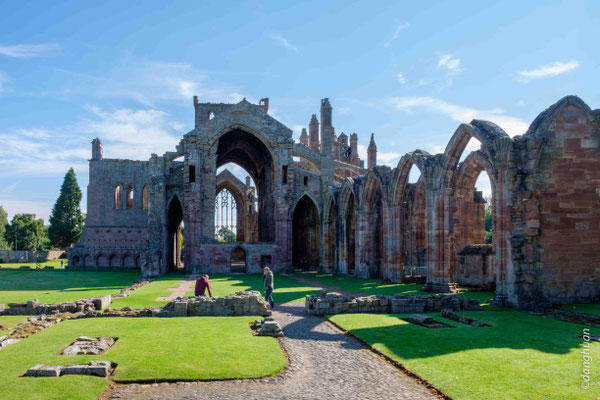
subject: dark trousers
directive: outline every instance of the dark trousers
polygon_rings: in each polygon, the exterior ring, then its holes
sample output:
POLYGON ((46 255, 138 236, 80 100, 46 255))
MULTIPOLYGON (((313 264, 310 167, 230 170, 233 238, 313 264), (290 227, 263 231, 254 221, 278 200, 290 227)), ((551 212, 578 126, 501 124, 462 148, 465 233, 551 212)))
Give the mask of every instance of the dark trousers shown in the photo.
POLYGON ((272 297, 273 289, 267 288, 266 290, 265 288, 265 293, 266 301, 268 301, 270 305, 271 308, 273 308, 275 304, 272 297))

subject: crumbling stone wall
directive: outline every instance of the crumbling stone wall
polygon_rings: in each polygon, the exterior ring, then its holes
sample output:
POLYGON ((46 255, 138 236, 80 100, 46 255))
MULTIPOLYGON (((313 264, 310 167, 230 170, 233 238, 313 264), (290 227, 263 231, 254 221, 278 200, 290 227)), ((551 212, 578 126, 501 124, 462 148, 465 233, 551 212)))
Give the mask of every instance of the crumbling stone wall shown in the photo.
POLYGON ((171 221, 168 210, 174 200, 180 202, 185 229, 184 270, 190 272, 228 272, 233 244, 219 244, 214 239, 214 201, 219 185, 236 185, 233 178, 216 177, 216 168, 228 162, 236 162, 247 170, 255 182, 259 209, 243 230, 244 242, 239 244, 247 254, 247 271, 254 272, 268 263, 276 272, 294 269, 294 237, 317 235, 316 246, 305 247, 313 252, 310 261, 324 271, 403 282, 407 267, 425 266, 427 291, 456 292, 459 283, 491 285, 495 273, 496 303, 518 307, 532 307, 539 304, 599 301, 600 287, 597 266, 600 255, 600 187, 599 110, 593 111, 579 99, 570 95, 542 113, 524 135, 511 138, 498 125, 477 119, 456 129, 443 153, 433 154, 418 149, 403 156, 395 168, 377 166, 373 135, 367 170, 357 154, 358 135, 336 135, 333 123, 333 108, 328 99, 321 100, 320 120, 314 115, 299 144, 293 142, 292 131, 268 114, 268 98, 255 105, 244 100, 236 104, 200 103, 194 98, 195 126, 173 150, 143 162, 102 159, 101 142, 94 140, 88 191, 88 221, 81 242, 69 251, 72 266, 140 267, 145 276, 156 276, 172 269, 171 221), (474 186, 482 170, 489 176, 492 188, 493 242, 480 261, 462 251, 470 246, 484 244, 483 199, 474 186), (127 205, 127 189, 131 181, 136 195, 146 186, 148 208, 140 207, 141 196, 134 197, 133 209, 114 209, 114 186, 123 185, 121 204, 127 205), (293 221, 297 206, 305 207, 308 200, 315 207, 317 223, 300 226, 293 221), (479 141, 480 149, 464 155, 471 139, 479 141), (415 184, 407 182, 412 167, 422 175, 415 184))

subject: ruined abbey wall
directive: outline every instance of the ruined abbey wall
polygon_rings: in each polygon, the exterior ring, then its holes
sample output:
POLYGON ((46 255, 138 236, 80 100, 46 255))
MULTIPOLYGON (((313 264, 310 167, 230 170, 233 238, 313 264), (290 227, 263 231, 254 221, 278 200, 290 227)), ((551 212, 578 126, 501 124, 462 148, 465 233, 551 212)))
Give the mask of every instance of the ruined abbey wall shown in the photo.
POLYGON ((194 103, 196 127, 183 137, 176 149, 143 162, 103 159, 100 140, 94 140, 88 191, 88 219, 81 242, 69 252, 71 264, 80 267, 138 267, 146 277, 173 271, 226 273, 237 268, 252 273, 269 264, 275 271, 311 269, 363 278, 376 277, 402 283, 409 276, 422 275, 426 281, 426 289, 437 292, 453 292, 462 284, 496 289, 495 304, 524 308, 545 304, 599 301, 600 293, 600 115, 575 96, 567 96, 540 114, 523 135, 511 137, 493 123, 477 120, 458 126, 442 154, 432 154, 418 149, 403 156, 395 168, 376 165, 377 147, 372 134, 366 162, 356 155, 357 134, 336 136, 329 100, 322 99, 320 118, 313 115, 298 144, 292 138, 292 131, 268 115, 268 98, 255 105, 244 100, 237 104, 194 103), (223 187, 229 189, 242 210, 238 212, 238 240, 221 244, 215 237, 215 197, 223 187), (484 209, 486 201, 474 185, 483 171, 491 181, 492 243, 485 245, 484 209), (230 161, 242 166, 257 184, 252 188, 228 172, 217 175, 217 169, 230 161), (408 182, 412 168, 421 173, 417 182, 408 182), (180 255, 179 231, 184 224, 184 248, 180 255), (470 140, 479 141, 479 150, 466 150, 470 140), (134 193, 132 205, 127 203, 130 184, 134 193))

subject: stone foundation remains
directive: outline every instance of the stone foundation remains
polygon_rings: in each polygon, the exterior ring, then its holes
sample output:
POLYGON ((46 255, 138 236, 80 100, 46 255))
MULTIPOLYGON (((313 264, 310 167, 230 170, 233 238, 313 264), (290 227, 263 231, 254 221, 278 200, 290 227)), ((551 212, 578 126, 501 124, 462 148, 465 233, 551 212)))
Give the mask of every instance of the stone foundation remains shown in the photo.
POLYGON ((476 311, 483 310, 478 300, 450 295, 430 295, 424 296, 398 295, 392 295, 390 296, 378 295, 359 297, 328 294, 324 296, 318 295, 307 295, 305 305, 308 314, 313 315, 328 315, 344 313, 413 313, 438 312, 444 309, 449 309, 455 311, 476 311))
POLYGON ((171 302, 164 307, 156 316, 161 317, 211 316, 251 316, 255 315, 268 316, 272 314, 259 291, 242 291, 234 294, 222 297, 191 297, 178 299, 171 302))
POLYGON ((59 354, 64 355, 96 355, 104 353, 113 346, 116 340, 111 337, 94 338, 94 337, 81 336, 72 343, 59 354))
POLYGON ((101 377, 108 377, 114 369, 110 362, 111 361, 92 361, 85 365, 55 366, 49 366, 41 364, 36 365, 28 370, 23 376, 26 377, 57 377, 67 375, 91 375, 101 377))

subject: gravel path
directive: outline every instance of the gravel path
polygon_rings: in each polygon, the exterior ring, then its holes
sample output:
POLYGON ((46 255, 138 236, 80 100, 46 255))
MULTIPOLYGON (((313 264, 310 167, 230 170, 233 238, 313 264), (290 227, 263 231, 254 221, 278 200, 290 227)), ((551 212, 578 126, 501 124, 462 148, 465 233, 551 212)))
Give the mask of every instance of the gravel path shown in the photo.
POLYGON ((188 275, 182 283, 176 288, 170 288, 167 290, 171 290, 174 292, 170 296, 166 297, 159 297, 155 300, 160 301, 170 301, 174 300, 179 297, 184 297, 188 290, 194 287, 196 279, 198 278, 197 275, 188 275))
POLYGON ((425 387, 406 375, 350 337, 344 334, 331 324, 317 317, 305 315, 303 304, 288 303, 277 306, 273 314, 282 327, 285 335, 281 340, 282 345, 289 358, 289 366, 280 374, 273 377, 256 380, 239 380, 229 381, 164 383, 144 385, 131 384, 117 385, 103 394, 102 399, 212 399, 226 400, 241 399, 245 400, 290 399, 340 399, 349 400, 358 399, 381 400, 400 399, 436 399, 437 397, 425 387))

